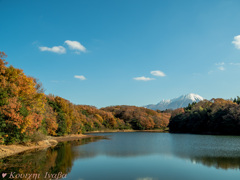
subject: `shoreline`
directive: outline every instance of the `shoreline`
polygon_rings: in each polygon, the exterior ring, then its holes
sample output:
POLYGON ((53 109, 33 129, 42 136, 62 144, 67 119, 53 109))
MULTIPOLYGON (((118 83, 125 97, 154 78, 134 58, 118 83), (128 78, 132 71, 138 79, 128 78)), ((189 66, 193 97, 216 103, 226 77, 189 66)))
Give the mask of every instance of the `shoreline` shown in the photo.
POLYGON ((121 130, 114 130, 109 129, 105 130, 91 131, 84 133, 84 134, 99 133, 107 133, 122 132, 158 132, 167 133, 170 131, 167 129, 163 129, 147 130, 133 130, 131 129, 127 130, 129 129, 121 130))
POLYGON ((56 146, 59 142, 72 141, 73 141, 85 138, 93 137, 92 135, 88 135, 80 134, 78 135, 69 135, 56 137, 48 136, 49 137, 45 140, 40 141, 33 143, 27 143, 24 145, 19 145, 21 144, 15 145, 0 145, 0 159, 1 159, 14 155, 28 151, 37 150, 42 150, 47 148, 56 146))

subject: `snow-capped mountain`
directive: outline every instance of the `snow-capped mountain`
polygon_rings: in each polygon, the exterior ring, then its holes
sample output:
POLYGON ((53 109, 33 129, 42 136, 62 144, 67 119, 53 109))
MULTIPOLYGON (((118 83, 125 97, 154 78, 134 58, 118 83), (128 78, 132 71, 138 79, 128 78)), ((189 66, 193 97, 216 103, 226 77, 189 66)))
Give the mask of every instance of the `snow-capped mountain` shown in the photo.
POLYGON ((158 110, 175 109, 182 107, 187 107, 189 103, 198 102, 204 100, 204 98, 196 94, 191 93, 189 94, 180 96, 180 97, 169 100, 163 100, 161 101, 157 104, 152 104, 145 106, 144 107, 155 110, 158 110))

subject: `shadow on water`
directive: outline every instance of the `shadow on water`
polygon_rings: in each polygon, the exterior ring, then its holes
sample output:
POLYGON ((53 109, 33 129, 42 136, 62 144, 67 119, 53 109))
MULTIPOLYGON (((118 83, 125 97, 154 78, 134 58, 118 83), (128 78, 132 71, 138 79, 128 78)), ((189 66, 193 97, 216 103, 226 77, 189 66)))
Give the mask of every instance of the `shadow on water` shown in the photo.
MULTIPOLYGON (((35 150, 26 152, 16 155, 2 159, 0 159, 0 175, 3 173, 7 173, 8 175, 12 172, 15 172, 15 174, 40 174, 39 179, 46 179, 44 177, 46 173, 51 174, 57 174, 60 172, 63 174, 68 174, 71 170, 74 161, 79 157, 79 153, 73 150, 74 146, 84 145, 89 143, 98 141, 102 139, 106 139, 106 137, 100 136, 86 138, 75 141, 63 142, 58 144, 57 146, 38 151, 39 150, 35 150)), ((20 178, 23 179, 25 178, 20 178)))

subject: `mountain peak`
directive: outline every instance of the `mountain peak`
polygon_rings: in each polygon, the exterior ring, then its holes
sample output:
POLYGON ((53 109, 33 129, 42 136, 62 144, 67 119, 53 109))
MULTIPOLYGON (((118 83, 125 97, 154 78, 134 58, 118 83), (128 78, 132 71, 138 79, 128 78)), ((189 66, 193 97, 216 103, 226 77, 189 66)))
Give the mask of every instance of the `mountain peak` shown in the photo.
POLYGON ((192 93, 190 93, 185 95, 179 96, 186 99, 190 99, 195 102, 195 101, 199 100, 203 100, 204 98, 199 95, 192 93))
POLYGON ((147 108, 155 110, 160 110, 171 109, 175 109, 183 107, 187 107, 189 103, 198 102, 204 100, 204 98, 197 94, 192 93, 188 93, 190 94, 183 95, 177 98, 172 99, 168 100, 163 100, 159 102, 159 103, 155 105, 153 104, 145 106, 147 108))
POLYGON ((187 95, 194 101, 198 100, 197 99, 201 100, 205 99, 199 95, 191 93, 187 95))

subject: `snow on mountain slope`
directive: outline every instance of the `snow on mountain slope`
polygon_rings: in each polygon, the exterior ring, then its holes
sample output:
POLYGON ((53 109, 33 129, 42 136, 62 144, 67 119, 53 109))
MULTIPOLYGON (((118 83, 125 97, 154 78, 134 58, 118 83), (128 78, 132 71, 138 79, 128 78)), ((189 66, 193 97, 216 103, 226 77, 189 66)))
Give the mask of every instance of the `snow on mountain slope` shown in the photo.
POLYGON ((172 109, 176 109, 182 107, 187 107, 189 103, 198 102, 204 100, 204 98, 199 95, 191 93, 189 94, 180 96, 180 97, 169 100, 163 100, 161 101, 157 104, 152 104, 145 106, 144 107, 155 110, 160 109, 158 110, 172 109))

